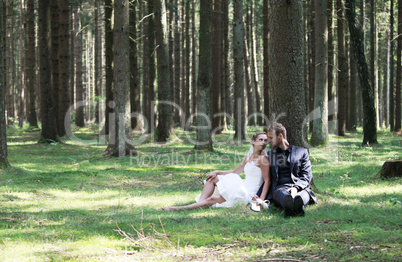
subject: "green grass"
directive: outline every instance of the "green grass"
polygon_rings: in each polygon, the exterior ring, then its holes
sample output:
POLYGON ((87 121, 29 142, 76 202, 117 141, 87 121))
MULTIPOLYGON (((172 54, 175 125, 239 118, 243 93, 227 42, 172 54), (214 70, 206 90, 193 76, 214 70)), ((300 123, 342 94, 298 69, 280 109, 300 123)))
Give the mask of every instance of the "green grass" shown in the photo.
MULTIPOLYGON (((314 183, 318 189, 319 204, 308 207, 305 217, 285 219, 281 210, 274 207, 263 213, 253 213, 248 207, 240 206, 228 209, 208 209, 174 212, 162 212, 161 206, 191 203, 202 187, 202 181, 208 172, 215 169, 232 169, 237 165, 248 150, 249 144, 221 143, 213 153, 195 152, 186 133, 176 129, 177 137, 165 146, 154 143, 149 139, 137 146, 139 157, 105 158, 101 156, 107 145, 97 145, 96 127, 73 130, 81 142, 64 139, 65 143, 48 145, 38 144, 39 132, 9 128, 8 133, 9 160, 13 168, 0 172, 0 261, 224 261, 252 261, 279 258, 296 259, 306 261, 402 261, 401 209, 402 188, 400 179, 382 180, 376 176, 384 161, 401 158, 401 136, 383 131, 378 134, 379 144, 371 147, 361 147, 362 132, 349 133, 343 138, 331 135, 327 148, 311 148, 310 153, 313 167, 314 183), (118 229, 131 238, 132 242, 119 234, 118 229)), ((229 140, 233 133, 228 131, 214 138, 220 142, 229 140)), ((196 139, 193 131, 188 137, 196 139)))

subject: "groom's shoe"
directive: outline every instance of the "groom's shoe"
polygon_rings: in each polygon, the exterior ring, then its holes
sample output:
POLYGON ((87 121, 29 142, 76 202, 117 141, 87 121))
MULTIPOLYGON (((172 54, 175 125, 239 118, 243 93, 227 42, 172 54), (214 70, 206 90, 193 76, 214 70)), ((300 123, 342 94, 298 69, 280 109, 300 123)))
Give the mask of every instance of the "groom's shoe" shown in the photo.
POLYGON ((305 207, 302 197, 300 195, 296 195, 294 199, 294 208, 295 216, 304 216, 305 212, 304 213, 305 207))
POLYGON ((285 217, 294 216, 295 214, 294 204, 294 200, 291 195, 287 195, 284 200, 285 217))

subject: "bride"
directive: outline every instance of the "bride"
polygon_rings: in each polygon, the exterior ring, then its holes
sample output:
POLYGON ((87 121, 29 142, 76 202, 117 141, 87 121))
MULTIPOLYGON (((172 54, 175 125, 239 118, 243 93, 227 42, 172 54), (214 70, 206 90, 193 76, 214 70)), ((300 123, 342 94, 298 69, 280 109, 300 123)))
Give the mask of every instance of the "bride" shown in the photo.
MULTIPOLYGON (((233 170, 221 171, 213 171, 207 175, 202 193, 196 199, 196 203, 184 206, 179 206, 163 207, 162 209, 166 211, 171 211, 183 209, 194 209, 212 206, 219 207, 231 207, 240 203, 250 203, 252 199, 265 199, 267 195, 270 184, 269 171, 269 163, 265 151, 267 143, 267 136, 265 132, 257 132, 252 137, 252 145, 247 156, 243 160, 241 164, 233 170), (255 195, 264 181, 265 182, 260 197, 255 195), (241 179, 239 174, 245 171, 245 180, 241 179), (214 191, 216 186, 218 194, 214 191)), ((263 202, 259 200, 259 205, 263 202)))

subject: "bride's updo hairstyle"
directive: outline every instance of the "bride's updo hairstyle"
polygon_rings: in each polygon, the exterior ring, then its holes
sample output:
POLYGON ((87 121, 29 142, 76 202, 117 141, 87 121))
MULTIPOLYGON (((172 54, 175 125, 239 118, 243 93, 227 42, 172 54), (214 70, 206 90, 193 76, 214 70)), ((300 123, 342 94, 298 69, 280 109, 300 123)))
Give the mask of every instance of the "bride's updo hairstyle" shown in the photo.
POLYGON ((259 135, 264 134, 266 135, 267 133, 262 131, 260 132, 258 132, 252 135, 252 138, 251 136, 252 141, 256 141, 259 135))

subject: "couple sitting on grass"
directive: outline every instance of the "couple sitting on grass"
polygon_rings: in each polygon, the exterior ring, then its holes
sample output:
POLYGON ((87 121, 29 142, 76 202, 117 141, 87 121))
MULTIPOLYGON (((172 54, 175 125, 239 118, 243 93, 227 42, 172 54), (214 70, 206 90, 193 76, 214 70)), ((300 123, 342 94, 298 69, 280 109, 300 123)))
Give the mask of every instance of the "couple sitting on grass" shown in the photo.
POLYGON ((220 207, 231 207, 240 203, 251 203, 251 209, 258 212, 262 208, 268 208, 270 201, 284 209, 285 213, 285 217, 294 216, 303 216, 306 206, 311 203, 316 203, 317 199, 310 188, 310 182, 312 179, 311 163, 307 149, 299 147, 289 144, 286 138, 286 129, 281 123, 274 123, 268 129, 268 133, 262 132, 258 132, 252 136, 252 145, 249 152, 240 165, 233 170, 223 171, 213 171, 207 175, 202 193, 196 199, 196 203, 184 206, 163 207, 163 211, 171 211, 183 209, 193 209, 211 206, 220 207), (265 149, 268 141, 272 148, 269 152, 265 149), (239 174, 245 171, 245 180, 241 179, 239 174), (216 194, 215 187, 216 187, 220 193, 216 194))

